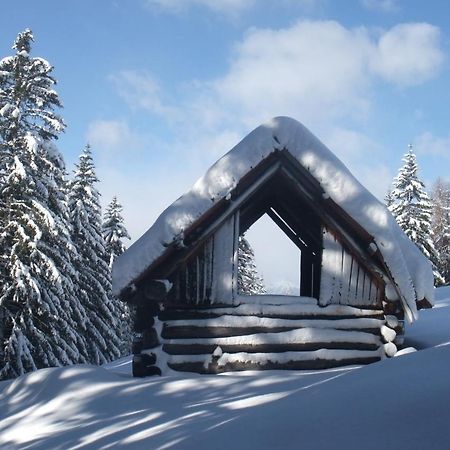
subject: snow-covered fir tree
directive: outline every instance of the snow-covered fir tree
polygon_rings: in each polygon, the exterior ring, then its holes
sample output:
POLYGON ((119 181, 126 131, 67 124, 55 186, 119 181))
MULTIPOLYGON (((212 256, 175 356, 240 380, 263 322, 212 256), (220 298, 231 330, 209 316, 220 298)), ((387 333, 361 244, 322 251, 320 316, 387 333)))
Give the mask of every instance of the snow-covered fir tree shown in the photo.
POLYGON ((432 203, 425 189, 424 183, 418 178, 418 167, 415 153, 413 152, 412 145, 409 145, 408 151, 404 156, 403 160, 404 164, 400 169, 398 175, 394 180, 393 187, 391 194, 392 202, 389 209, 404 232, 418 247, 422 252, 432 263, 436 283, 439 284, 444 281, 438 270, 438 255, 433 242, 431 230, 432 212, 432 203))
POLYGON ((385 203, 389 210, 394 201, 393 196, 391 191, 389 190, 386 194, 384 199, 385 203))
POLYGON ((125 227, 122 215, 123 206, 118 203, 116 195, 112 200, 107 207, 105 213, 102 227, 103 229, 103 235, 105 242, 109 265, 111 268, 115 258, 123 253, 127 249, 122 239, 131 239, 125 227))
POLYGON ((80 258, 76 262, 76 267, 79 274, 79 282, 77 288, 79 298, 86 311, 89 323, 86 329, 88 343, 89 361, 95 364, 101 364, 120 356, 124 346, 123 342, 125 338, 122 334, 122 309, 118 301, 113 298, 111 292, 111 277, 102 233, 101 212, 98 192, 95 185, 98 181, 92 157, 90 146, 87 145, 80 156, 71 185, 69 197, 69 207, 73 230, 72 238, 80 258))
POLYGON ((438 262, 437 266, 446 283, 450 283, 450 183, 446 183, 442 179, 438 179, 434 185, 431 196, 433 205, 432 226, 432 231, 433 241, 438 254, 438 262))
MULTIPOLYGON (((118 201, 115 195, 107 208, 104 215, 104 220, 102 225, 105 244, 106 255, 110 270, 116 257, 122 254, 127 249, 122 239, 131 239, 125 227, 122 213, 123 207, 118 201)), ((132 335, 132 321, 131 312, 129 306, 117 299, 113 299, 121 319, 119 325, 119 335, 122 337, 121 342, 122 342, 121 351, 123 354, 128 353, 131 347, 132 335)))
POLYGON ((245 295, 250 295, 265 294, 266 290, 262 279, 259 275, 256 267, 254 253, 253 249, 243 234, 239 238, 238 261, 238 293, 245 295))
POLYGON ((82 308, 78 310, 74 287, 75 271, 72 265, 74 250, 71 240, 66 197, 64 192, 65 174, 63 159, 52 142, 64 128, 64 121, 53 110, 61 105, 58 96, 54 89, 55 79, 51 76, 52 66, 43 59, 30 57, 33 33, 28 29, 18 35, 13 47, 17 54, 0 60, 0 128, 1 162, 0 219, 1 223, 0 240, 0 270, 2 281, 0 288, 0 336, 2 340, 0 350, 0 378, 14 377, 35 369, 87 361, 83 357, 84 339, 77 334, 76 328, 84 319, 82 308))

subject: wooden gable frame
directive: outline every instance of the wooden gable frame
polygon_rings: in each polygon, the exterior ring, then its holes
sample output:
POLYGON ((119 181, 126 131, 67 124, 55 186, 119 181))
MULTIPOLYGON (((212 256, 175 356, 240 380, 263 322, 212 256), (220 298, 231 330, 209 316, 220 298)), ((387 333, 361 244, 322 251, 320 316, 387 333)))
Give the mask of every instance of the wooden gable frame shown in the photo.
POLYGON ((135 282, 138 289, 145 286, 150 280, 168 278, 199 251, 207 242, 236 212, 240 211, 241 220, 238 226, 241 233, 266 212, 294 243, 303 251, 302 242, 314 250, 306 253, 310 258, 305 260, 305 264, 310 264, 315 257, 314 271, 311 275, 310 285, 304 284, 301 294, 318 298, 320 282, 321 237, 317 232, 317 221, 326 226, 339 240, 343 247, 372 278, 381 291, 384 286, 383 278, 390 277, 379 252, 373 253, 373 237, 333 201, 325 193, 317 180, 294 158, 288 150, 277 150, 272 153, 244 176, 230 193, 215 204, 188 228, 184 231, 183 239, 175 240, 167 249, 135 282), (299 220, 298 207, 303 213, 303 220, 299 220), (303 224, 305 216, 307 224, 303 224))

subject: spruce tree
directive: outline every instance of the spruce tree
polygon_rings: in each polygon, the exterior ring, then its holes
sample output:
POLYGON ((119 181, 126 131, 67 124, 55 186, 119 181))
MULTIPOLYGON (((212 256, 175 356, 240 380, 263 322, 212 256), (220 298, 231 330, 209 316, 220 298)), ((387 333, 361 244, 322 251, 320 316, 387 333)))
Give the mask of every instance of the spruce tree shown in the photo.
POLYGON ((424 184, 418 177, 418 167, 416 157, 410 144, 408 150, 403 159, 404 164, 400 169, 398 174, 394 181, 394 186, 391 194, 392 202, 389 209, 399 225, 405 233, 418 247, 422 252, 432 263, 436 284, 444 282, 438 270, 438 255, 431 234, 432 204, 428 195, 426 192, 424 184))
POLYGON ((71 241, 66 198, 64 192, 65 172, 63 159, 52 142, 65 127, 63 120, 54 112, 54 108, 61 106, 58 96, 53 87, 56 82, 51 74, 53 67, 43 59, 29 57, 33 36, 31 30, 24 30, 14 42, 15 55, 0 60, 0 142, 1 146, 0 235, 0 272, 2 279, 0 290, 1 345, 0 356, 0 378, 14 377, 35 369, 79 362, 84 362, 84 341, 75 330, 84 318, 82 307, 79 311, 74 291, 75 272, 72 263, 74 249, 71 241))
POLYGON ((69 206, 73 232, 72 238, 79 255, 76 265, 79 276, 79 282, 77 288, 78 296, 87 313, 88 319, 86 330, 86 338, 89 344, 89 362, 96 364, 102 364, 120 356, 123 345, 120 334, 121 326, 121 313, 112 299, 111 290, 111 277, 107 259, 101 224, 101 210, 99 200, 99 193, 94 185, 98 182, 92 157, 90 146, 87 145, 80 156, 71 185, 69 200, 69 206))
POLYGON ((450 184, 438 179, 435 184, 432 191, 433 214, 432 217, 432 231, 433 241, 438 254, 438 262, 437 266, 446 283, 450 283, 450 184))
POLYGON ((108 206, 104 215, 103 225, 102 226, 109 266, 111 268, 115 258, 123 253, 126 249, 126 247, 122 240, 125 238, 130 239, 128 232, 125 227, 122 215, 123 206, 119 204, 115 195, 108 206))
MULTIPOLYGON (((105 241, 106 257, 111 271, 114 260, 126 250, 126 246, 121 239, 131 239, 125 227, 122 215, 123 206, 119 204, 115 195, 108 206, 104 215, 103 227, 103 236, 105 241)), ((120 317, 118 333, 121 338, 121 347, 120 349, 122 354, 128 354, 131 347, 132 337, 132 322, 130 309, 126 303, 121 302, 118 298, 112 297, 114 303, 120 317)))
POLYGON ((255 262, 254 251, 244 235, 240 235, 239 238, 238 265, 238 293, 244 295, 252 295, 265 294, 266 290, 262 279, 258 273, 255 262))
POLYGON ((385 203, 388 208, 389 209, 394 202, 394 199, 391 191, 389 190, 386 194, 384 199, 385 203))

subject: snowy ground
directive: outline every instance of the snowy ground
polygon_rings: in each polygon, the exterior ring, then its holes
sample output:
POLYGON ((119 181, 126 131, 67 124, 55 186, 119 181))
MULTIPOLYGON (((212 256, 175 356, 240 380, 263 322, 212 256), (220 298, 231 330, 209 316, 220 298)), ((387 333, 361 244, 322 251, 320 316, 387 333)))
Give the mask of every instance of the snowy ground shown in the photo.
POLYGON ((98 449, 102 448, 149 449, 321 449, 450 449, 450 287, 437 290, 437 305, 433 310, 420 312, 420 321, 407 330, 408 344, 423 350, 360 368, 349 368, 310 372, 250 372, 209 376, 178 374, 140 380, 131 378, 129 360, 125 359, 110 365, 109 369, 90 366, 78 366, 41 370, 13 381, 0 383, 0 449, 98 449))

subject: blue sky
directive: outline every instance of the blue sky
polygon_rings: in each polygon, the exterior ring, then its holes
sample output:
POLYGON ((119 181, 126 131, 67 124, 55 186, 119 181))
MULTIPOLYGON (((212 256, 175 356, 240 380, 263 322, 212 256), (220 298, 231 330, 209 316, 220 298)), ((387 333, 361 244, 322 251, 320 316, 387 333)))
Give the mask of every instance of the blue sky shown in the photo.
POLYGON ((0 19, 0 56, 7 56, 16 34, 29 26, 36 37, 32 55, 46 57, 54 66, 60 95, 65 106, 62 114, 69 126, 58 143, 70 169, 86 142, 90 141, 95 155, 105 203, 116 193, 124 206, 128 227, 134 240, 152 223, 160 212, 194 183, 212 163, 261 122, 278 115, 289 115, 302 122, 335 152, 372 192, 382 198, 397 170, 410 141, 416 149, 423 179, 429 185, 439 176, 450 179, 450 138, 448 106, 450 102, 450 5, 449 1, 389 0, 107 0, 65 2, 53 0, 30 1, 17 0, 3 4, 0 19))

